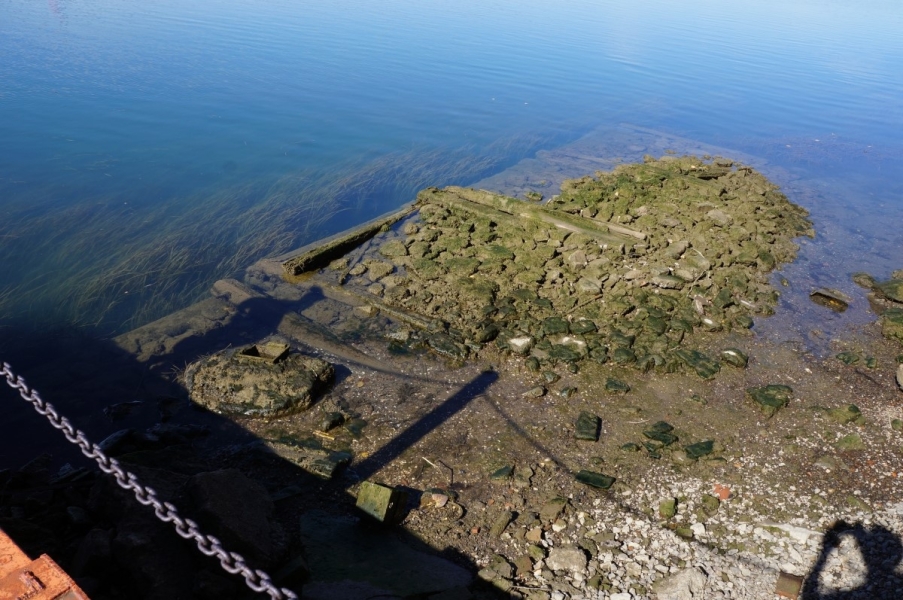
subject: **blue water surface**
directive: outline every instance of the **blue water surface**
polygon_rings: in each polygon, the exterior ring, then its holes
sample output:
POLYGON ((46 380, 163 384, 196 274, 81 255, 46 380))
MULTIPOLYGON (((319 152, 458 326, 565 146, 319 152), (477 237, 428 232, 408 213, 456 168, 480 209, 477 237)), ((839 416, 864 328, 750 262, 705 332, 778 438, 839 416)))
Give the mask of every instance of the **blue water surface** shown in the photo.
POLYGON ((810 192, 793 199, 809 207, 822 236, 804 263, 807 276, 844 286, 852 270, 870 270, 880 276, 903 266, 899 225, 903 216, 903 5, 895 0, 744 0, 728 3, 706 0, 427 1, 165 0, 0 0, 0 325, 39 330, 69 324, 108 335, 135 327, 201 297, 216 278, 233 275, 256 258, 284 252, 409 202, 421 186, 473 183, 543 149, 565 144, 599 128, 627 123, 758 156, 767 175, 810 192))

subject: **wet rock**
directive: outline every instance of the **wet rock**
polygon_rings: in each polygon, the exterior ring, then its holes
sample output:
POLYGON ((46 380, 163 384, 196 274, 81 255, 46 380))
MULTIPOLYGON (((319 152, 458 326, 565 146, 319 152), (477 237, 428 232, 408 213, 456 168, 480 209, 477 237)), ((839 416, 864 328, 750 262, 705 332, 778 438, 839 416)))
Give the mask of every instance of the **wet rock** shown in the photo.
POLYGON ((903 303, 903 279, 892 279, 888 281, 879 283, 875 287, 876 290, 886 298, 895 302, 903 303))
POLYGON ((701 600, 704 596, 706 588, 708 577, 702 569, 697 567, 691 567, 667 576, 655 582, 652 587, 656 600, 701 600))
POLYGON ((439 354, 450 358, 457 359, 464 358, 467 354, 467 350, 464 345, 456 341, 448 334, 438 332, 432 334, 427 338, 427 342, 431 349, 439 354))
POLYGON ((738 368, 746 368, 748 364, 748 356, 740 350, 736 348, 727 348, 721 352, 721 359, 726 363, 738 368))
POLYGON ((579 482, 600 489, 608 489, 613 485, 616 479, 615 478, 601 473, 585 470, 581 470, 576 474, 575 479, 579 482))
POLYGON ((320 422, 319 427, 320 431, 325 432, 331 431, 331 430, 344 424, 345 420, 345 416, 339 412, 329 412, 324 415, 320 422))
POLYGON ((601 421, 599 417, 587 411, 582 411, 579 416, 576 423, 575 435, 576 439, 580 440, 597 441, 599 436, 601 421))
POLYGON ((860 424, 864 424, 864 418, 859 408, 855 404, 850 404, 843 407, 835 408, 829 410, 825 413, 829 419, 840 424, 845 424, 853 422, 860 424))
POLYGON ((857 272, 852 275, 853 282, 863 288, 871 290, 876 286, 877 281, 872 276, 867 273, 863 272, 857 272))
POLYGON ((840 291, 827 288, 821 288, 810 293, 810 299, 817 304, 824 306, 836 312, 843 312, 849 307, 850 298, 840 291))
POLYGON ((334 367, 323 360, 292 353, 273 361, 241 359, 241 352, 223 351, 189 365, 185 371, 184 380, 192 401, 215 412, 226 414, 267 417, 281 416, 306 409, 311 406, 319 394, 334 380, 334 367))
POLYGON ((793 390, 789 386, 777 384, 747 388, 746 392, 748 397, 758 405, 762 411, 767 417, 771 417, 780 409, 787 406, 793 394, 793 390))

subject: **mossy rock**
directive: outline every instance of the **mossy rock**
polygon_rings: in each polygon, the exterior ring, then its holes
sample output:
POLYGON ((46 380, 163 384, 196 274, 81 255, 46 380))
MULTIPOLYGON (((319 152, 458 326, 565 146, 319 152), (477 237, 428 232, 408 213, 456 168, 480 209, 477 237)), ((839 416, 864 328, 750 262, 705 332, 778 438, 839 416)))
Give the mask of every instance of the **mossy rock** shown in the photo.
POLYGON ((883 335, 890 339, 895 339, 903 344, 903 309, 899 308, 892 308, 887 310, 881 315, 880 320, 883 335))
POLYGON ((767 417, 771 417, 780 409, 787 406, 793 395, 793 390, 789 386, 776 384, 747 388, 746 392, 749 398, 756 403, 767 417))

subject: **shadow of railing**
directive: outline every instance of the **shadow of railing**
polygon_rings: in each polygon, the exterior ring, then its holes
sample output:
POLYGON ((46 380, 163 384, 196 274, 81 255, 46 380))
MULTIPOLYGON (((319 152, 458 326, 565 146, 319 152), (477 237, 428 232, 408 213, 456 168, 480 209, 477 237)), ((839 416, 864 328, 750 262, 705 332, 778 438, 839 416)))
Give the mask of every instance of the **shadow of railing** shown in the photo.
MULTIPOLYGON (((903 573, 900 569, 903 558, 903 542, 890 530, 880 525, 865 526, 861 523, 851 524, 839 520, 829 528, 824 537, 818 558, 805 580, 799 600, 835 600, 894 599, 903 597, 903 573), (844 584, 840 589, 833 589, 824 582, 832 556, 838 559, 841 552, 841 546, 845 538, 855 540, 856 548, 865 570, 860 581, 853 587, 844 584)), ((846 571, 843 576, 851 580, 856 576, 846 571)))

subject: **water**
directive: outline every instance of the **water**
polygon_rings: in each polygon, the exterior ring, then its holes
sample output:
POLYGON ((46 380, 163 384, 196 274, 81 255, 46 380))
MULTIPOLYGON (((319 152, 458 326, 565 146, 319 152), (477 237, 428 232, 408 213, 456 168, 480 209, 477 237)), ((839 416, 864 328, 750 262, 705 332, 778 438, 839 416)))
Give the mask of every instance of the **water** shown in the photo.
POLYGON ((820 235, 786 271, 801 296, 809 283, 850 289, 849 273, 863 269, 882 277, 903 265, 899 227, 903 213, 903 7, 896 1, 787 0, 725 3, 712 1, 472 2, 393 0, 382 2, 217 1, 128 3, 99 0, 3 0, 0 5, 0 324, 10 331, 48 331, 67 324, 101 337, 130 329, 201 297, 215 279, 234 274, 258 258, 291 249, 390 210, 427 185, 469 184, 542 150, 573 141, 591 131, 627 123, 748 154, 798 202, 810 209, 820 235))

